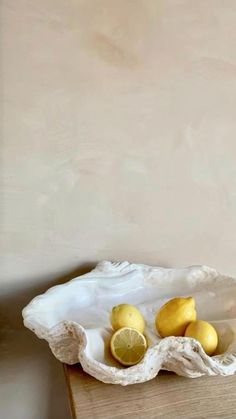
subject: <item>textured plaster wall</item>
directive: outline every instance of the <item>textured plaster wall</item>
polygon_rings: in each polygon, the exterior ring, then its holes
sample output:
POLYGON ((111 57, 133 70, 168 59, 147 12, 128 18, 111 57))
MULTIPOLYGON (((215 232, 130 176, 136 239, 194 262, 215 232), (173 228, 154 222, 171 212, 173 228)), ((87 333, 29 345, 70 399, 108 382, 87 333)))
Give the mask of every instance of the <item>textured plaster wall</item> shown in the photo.
MULTIPOLYGON (((1 0, 1 84, 3 88, 1 171, 3 196, 1 202, 1 254, 2 262, 1 289, 6 336, 14 335, 14 327, 20 328, 19 308, 32 296, 63 277, 67 272, 104 259, 129 260, 139 262, 177 266, 200 263, 207 264, 227 273, 236 275, 236 6, 236 0, 35 0, 1 0), (5 306, 10 307, 11 316, 5 312, 5 306)), ((35 373, 31 370, 25 382, 25 413, 16 418, 49 418, 48 408, 42 414, 37 403, 29 403, 30 397, 48 398, 48 386, 42 385, 39 392, 34 384, 42 369, 36 362, 35 373)), ((10 344, 4 350, 13 360, 17 357, 10 344)), ((37 350, 31 351, 38 363, 37 350)), ((42 352, 48 357, 47 347, 42 352)), ((54 372, 50 379, 53 384, 54 372)))

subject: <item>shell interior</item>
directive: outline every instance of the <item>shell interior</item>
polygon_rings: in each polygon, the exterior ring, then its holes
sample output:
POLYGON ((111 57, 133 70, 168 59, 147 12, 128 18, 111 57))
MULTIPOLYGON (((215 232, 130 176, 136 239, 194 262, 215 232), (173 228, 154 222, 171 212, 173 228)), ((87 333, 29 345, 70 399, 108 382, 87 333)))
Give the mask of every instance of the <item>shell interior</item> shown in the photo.
POLYGON ((98 264, 96 268, 89 273, 74 279, 62 285, 55 286, 42 295, 35 298, 23 309, 24 324, 40 338, 46 339, 54 355, 62 362, 72 364, 80 362, 84 370, 96 378, 104 382, 124 385, 148 381, 156 376, 161 368, 184 376, 193 378, 203 375, 232 375, 236 370, 236 279, 221 275, 213 269, 205 266, 194 266, 181 269, 172 269, 127 263, 113 263, 105 261, 98 264), (219 342, 216 354, 212 357, 207 356, 198 342, 193 339, 181 337, 170 337, 162 339, 157 335, 154 324, 155 314, 162 304, 172 297, 190 295, 196 299, 198 318, 209 321, 215 326, 219 338, 219 342), (109 320, 109 314, 113 306, 124 302, 136 305, 142 312, 146 321, 145 333, 149 342, 149 347, 142 361, 137 365, 127 368, 121 366, 111 357, 109 349, 109 343, 112 332, 109 320))

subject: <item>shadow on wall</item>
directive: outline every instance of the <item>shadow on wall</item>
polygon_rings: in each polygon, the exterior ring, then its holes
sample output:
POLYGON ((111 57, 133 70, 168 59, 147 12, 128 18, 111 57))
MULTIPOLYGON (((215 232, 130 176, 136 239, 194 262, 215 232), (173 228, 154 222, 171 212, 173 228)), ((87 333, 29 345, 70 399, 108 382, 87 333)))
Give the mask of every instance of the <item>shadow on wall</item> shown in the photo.
POLYGON ((6 417, 18 418, 57 419, 65 419, 70 417, 65 381, 62 366, 55 358, 52 354, 46 342, 38 339, 35 335, 24 327, 21 312, 24 306, 28 304, 33 297, 44 292, 52 286, 66 282, 75 277, 86 273, 93 269, 96 263, 84 264, 77 268, 57 278, 44 281, 40 280, 40 285, 32 286, 11 294, 0 297, 0 356, 1 374, 0 381, 2 387, 11 386, 12 394, 15 394, 14 399, 17 405, 17 417, 9 398, 4 400, 1 409, 6 417), (22 400, 25 400, 25 405, 22 405, 22 400))
POLYGON ((23 324, 22 319, 21 311, 34 297, 43 293, 53 286, 61 284, 66 282, 76 277, 84 274, 89 272, 95 267, 97 263, 96 262, 92 263, 87 263, 83 264, 77 268, 72 270, 57 277, 55 277, 49 280, 44 280, 40 278, 34 280, 34 286, 30 285, 19 290, 15 292, 14 291, 8 294, 2 295, 0 296, 1 318, 0 322, 0 326, 7 326, 11 328, 21 328, 23 324))

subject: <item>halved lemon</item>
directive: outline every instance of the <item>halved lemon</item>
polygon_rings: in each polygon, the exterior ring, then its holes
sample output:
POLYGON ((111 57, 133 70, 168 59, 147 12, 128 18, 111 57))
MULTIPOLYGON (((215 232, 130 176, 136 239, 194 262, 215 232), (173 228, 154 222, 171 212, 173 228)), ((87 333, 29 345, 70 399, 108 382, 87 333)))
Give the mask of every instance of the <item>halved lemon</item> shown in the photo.
POLYGON ((147 349, 147 342, 145 337, 142 333, 135 329, 127 327, 124 327, 117 330, 112 336, 110 344, 111 352, 115 359, 123 365, 127 366, 131 366, 136 364, 141 361, 147 349))

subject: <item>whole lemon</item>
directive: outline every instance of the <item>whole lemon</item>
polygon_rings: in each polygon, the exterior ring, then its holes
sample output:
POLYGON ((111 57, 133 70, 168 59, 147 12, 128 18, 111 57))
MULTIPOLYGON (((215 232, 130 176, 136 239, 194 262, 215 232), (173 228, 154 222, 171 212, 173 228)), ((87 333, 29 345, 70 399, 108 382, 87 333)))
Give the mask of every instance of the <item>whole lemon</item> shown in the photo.
POLYGON ((196 320, 195 302, 193 297, 187 297, 185 298, 181 297, 177 297, 170 300, 163 305, 159 311, 156 316, 156 328, 161 337, 174 336, 183 336, 186 328, 190 322, 196 320))
POLYGON ((144 318, 143 317, 141 313, 135 306, 128 304, 119 304, 121 305, 114 306, 111 312, 110 318, 111 324, 114 330, 117 330, 123 327, 128 327, 133 328, 137 330, 142 333, 144 332, 145 324, 144 318))
POLYGON ((218 336, 216 331, 213 326, 209 323, 200 319, 189 324, 185 332, 185 336, 194 338, 200 342, 204 350, 208 355, 212 355, 215 351, 217 347, 218 343, 218 336))

